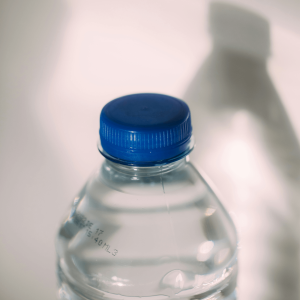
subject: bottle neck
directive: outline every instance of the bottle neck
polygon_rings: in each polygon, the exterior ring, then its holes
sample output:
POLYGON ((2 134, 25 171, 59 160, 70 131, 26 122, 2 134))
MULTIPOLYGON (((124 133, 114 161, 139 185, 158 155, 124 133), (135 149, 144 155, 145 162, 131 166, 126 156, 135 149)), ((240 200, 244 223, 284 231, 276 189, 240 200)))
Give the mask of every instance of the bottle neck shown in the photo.
POLYGON ((180 159, 180 160, 167 164, 155 166, 145 167, 131 166, 115 163, 107 159, 106 158, 104 163, 106 168, 110 168, 118 172, 129 175, 133 175, 141 177, 144 177, 155 176, 159 174, 163 174, 174 170, 185 165, 188 161, 187 156, 185 157, 180 159))

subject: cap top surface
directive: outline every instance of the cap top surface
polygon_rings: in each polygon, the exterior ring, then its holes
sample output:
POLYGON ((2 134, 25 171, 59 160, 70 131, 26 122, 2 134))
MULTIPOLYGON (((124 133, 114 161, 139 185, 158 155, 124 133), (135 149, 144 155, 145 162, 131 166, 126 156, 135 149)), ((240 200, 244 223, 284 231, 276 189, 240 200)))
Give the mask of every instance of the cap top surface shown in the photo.
POLYGON ((132 130, 144 130, 148 128, 152 129, 160 127, 172 127, 177 125, 184 121, 187 117, 188 110, 187 105, 183 102, 170 96, 155 94, 137 94, 133 95, 130 95, 115 99, 106 105, 103 109, 102 113, 110 122, 114 122, 118 125, 130 128, 132 130))

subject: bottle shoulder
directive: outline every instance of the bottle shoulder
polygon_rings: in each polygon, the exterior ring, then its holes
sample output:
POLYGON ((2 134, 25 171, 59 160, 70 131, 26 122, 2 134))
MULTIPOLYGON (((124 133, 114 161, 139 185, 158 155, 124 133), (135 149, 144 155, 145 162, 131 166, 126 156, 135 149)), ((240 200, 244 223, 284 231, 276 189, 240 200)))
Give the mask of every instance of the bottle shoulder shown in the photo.
POLYGON ((179 207, 193 204, 206 196, 208 189, 205 183, 191 163, 180 163, 169 170, 165 168, 152 170, 150 175, 148 170, 141 170, 126 173, 116 169, 109 164, 103 163, 100 167, 89 179, 82 192, 85 196, 84 202, 88 202, 88 205, 104 209, 145 209, 143 210, 164 208, 166 203, 166 197, 170 206, 179 207))
POLYGON ((148 296, 165 293, 171 289, 177 292, 186 291, 192 294, 201 293, 227 283, 225 281, 234 275, 236 252, 236 234, 233 224, 216 197, 206 184, 192 164, 185 163, 173 169, 164 169, 147 176, 145 172, 140 172, 139 176, 113 170, 110 165, 103 164, 98 171, 94 173, 74 202, 71 213, 60 229, 57 241, 57 247, 62 273, 74 280, 75 274, 80 282, 88 282, 90 286, 111 294, 148 296), (175 278, 184 278, 179 290, 175 278), (211 285, 201 284, 210 281, 211 285), (225 272, 229 277, 224 277, 225 272))
MULTIPOLYGON (((192 163, 184 161, 173 168, 156 172, 150 176, 145 174, 129 173, 121 172, 115 169, 109 164, 103 163, 100 167, 90 178, 81 192, 82 197, 80 201, 80 206, 76 213, 81 212, 85 215, 102 216, 102 217, 113 216, 120 220, 119 217, 127 219, 129 216, 130 222, 135 222, 135 216, 142 215, 149 217, 166 213, 179 215, 188 222, 194 222, 194 219, 202 218, 204 223, 200 226, 218 227, 219 228, 223 226, 225 231, 229 234, 232 245, 237 244, 237 238, 235 228, 230 217, 214 192, 211 186, 207 184, 205 180, 192 163)), ((208 234, 214 232, 209 229, 208 234)), ((215 235, 210 238, 215 239, 215 235)))
POLYGON ((100 167, 89 179, 87 185, 87 193, 93 189, 102 188, 127 194, 138 195, 156 195, 169 193, 184 189, 189 189, 198 186, 204 186, 205 185, 195 168, 191 163, 181 162, 178 163, 169 168, 167 167, 162 167, 150 168, 153 170, 147 170, 148 168, 139 168, 138 170, 132 169, 116 169, 115 166, 106 161, 100 167))

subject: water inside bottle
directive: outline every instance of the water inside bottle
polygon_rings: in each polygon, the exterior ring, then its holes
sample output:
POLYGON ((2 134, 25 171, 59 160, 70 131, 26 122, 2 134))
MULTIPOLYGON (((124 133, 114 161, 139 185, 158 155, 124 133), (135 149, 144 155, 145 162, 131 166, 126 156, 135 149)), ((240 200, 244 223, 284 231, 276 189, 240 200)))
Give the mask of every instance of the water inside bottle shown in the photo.
POLYGON ((75 199, 70 213, 60 230, 58 238, 59 267, 58 271, 61 283, 60 299, 77 299, 128 298, 167 299, 172 298, 223 299, 234 292, 236 282, 236 254, 235 233, 229 220, 214 195, 203 183, 195 185, 197 172, 188 164, 182 167, 181 172, 169 172, 152 176, 128 176, 114 170, 107 163, 98 174, 83 189, 75 199), (116 185, 112 187, 106 184, 108 179, 116 185), (124 177, 130 178, 131 185, 126 184, 124 177))

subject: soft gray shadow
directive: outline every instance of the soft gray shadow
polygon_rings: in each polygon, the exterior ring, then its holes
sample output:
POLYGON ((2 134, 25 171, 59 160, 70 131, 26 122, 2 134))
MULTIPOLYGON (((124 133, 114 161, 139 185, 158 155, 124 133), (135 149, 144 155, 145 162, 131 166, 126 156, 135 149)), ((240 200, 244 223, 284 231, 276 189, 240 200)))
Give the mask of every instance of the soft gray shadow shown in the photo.
MULTIPOLYGON (((212 51, 198 71, 185 94, 184 100, 190 105, 197 147, 192 155, 192 160, 209 175, 223 195, 225 206, 237 216, 246 216, 250 222, 245 228, 239 228, 242 247, 240 255, 240 299, 299 299, 299 267, 298 232, 299 205, 300 153, 299 144, 287 114, 267 71, 267 61, 270 56, 270 26, 266 19, 246 9, 222 2, 215 2, 210 5, 209 20, 209 27, 213 45, 212 51), (250 258, 244 247, 252 243, 260 243, 259 247, 268 253, 264 257, 258 249, 250 258), (243 165, 248 155, 251 159, 249 175, 243 165), (263 239, 259 228, 256 224, 263 224, 261 230, 266 234, 263 239), (241 191, 247 194, 247 199, 241 199, 241 191), (232 148, 231 161, 226 158, 232 148), (254 261, 254 266, 250 266, 247 260, 254 261), (234 141, 239 142, 242 147, 235 146, 234 141), (229 169, 234 164, 235 173, 229 169), (256 267, 255 261, 261 265, 256 267), (262 178, 258 184, 257 178, 262 178), (282 194, 276 194, 275 190, 282 194)), ((242 226, 236 221, 237 227, 242 226)))

